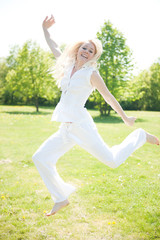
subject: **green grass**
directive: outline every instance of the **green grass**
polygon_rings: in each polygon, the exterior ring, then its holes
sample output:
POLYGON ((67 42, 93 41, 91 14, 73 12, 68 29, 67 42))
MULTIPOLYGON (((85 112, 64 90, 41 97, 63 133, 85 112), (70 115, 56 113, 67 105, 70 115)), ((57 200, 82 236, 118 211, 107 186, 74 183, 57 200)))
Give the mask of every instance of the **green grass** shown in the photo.
MULTIPOLYGON (((53 203, 49 193, 42 180, 31 158, 33 154, 44 140, 58 130, 59 123, 50 121, 53 109, 49 108, 40 108, 40 113, 37 114, 34 107, 12 106, 0 106, 0 136, 1 140, 0 149, 0 164, 1 172, 0 176, 1 198, 0 235, 0 239, 7 240, 27 239, 36 240, 44 239, 67 240, 141 240, 160 239, 160 189, 159 185, 160 181, 160 147, 155 145, 146 144, 135 152, 122 165, 115 169, 111 169, 100 162, 95 158, 77 145, 58 160, 57 167, 58 171, 60 175, 65 181, 69 182, 77 187, 77 191, 69 197, 70 205, 62 210, 54 216, 47 218, 44 212, 51 210, 53 203)), ((111 117, 104 118, 100 118, 97 111, 90 111, 96 124, 100 134, 109 146, 120 143, 127 135, 135 129, 140 127, 160 137, 160 112, 125 111, 130 116, 137 116, 137 120, 134 127, 127 127, 117 115, 113 112, 111 117)))

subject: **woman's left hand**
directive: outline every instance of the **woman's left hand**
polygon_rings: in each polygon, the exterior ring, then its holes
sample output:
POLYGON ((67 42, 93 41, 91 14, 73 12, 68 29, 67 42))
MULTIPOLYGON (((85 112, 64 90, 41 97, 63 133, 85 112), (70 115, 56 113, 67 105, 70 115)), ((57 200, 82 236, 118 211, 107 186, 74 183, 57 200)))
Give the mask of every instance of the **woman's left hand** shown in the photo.
POLYGON ((128 117, 124 119, 123 118, 124 123, 129 126, 132 126, 137 118, 135 117, 128 117))
POLYGON ((50 28, 54 23, 55 25, 55 20, 53 15, 51 15, 51 16, 48 20, 48 16, 47 15, 43 22, 42 26, 47 29, 50 28))

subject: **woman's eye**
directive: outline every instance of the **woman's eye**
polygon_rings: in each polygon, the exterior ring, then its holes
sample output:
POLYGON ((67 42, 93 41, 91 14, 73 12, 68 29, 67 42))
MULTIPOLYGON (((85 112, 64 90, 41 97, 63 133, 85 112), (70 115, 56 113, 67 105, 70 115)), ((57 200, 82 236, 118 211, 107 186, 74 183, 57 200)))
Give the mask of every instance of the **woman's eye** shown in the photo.
MULTIPOLYGON (((93 51, 91 50, 88 51, 91 53, 93 53, 93 51)), ((85 50, 88 48, 83 47, 84 51, 85 50)))

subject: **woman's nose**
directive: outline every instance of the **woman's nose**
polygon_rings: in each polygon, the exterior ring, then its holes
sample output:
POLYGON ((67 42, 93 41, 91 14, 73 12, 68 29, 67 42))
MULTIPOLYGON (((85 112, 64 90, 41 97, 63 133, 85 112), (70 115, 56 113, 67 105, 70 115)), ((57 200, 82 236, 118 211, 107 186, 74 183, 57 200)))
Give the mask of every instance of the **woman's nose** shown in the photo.
POLYGON ((83 50, 85 51, 83 52, 88 54, 90 52, 87 50, 83 50))

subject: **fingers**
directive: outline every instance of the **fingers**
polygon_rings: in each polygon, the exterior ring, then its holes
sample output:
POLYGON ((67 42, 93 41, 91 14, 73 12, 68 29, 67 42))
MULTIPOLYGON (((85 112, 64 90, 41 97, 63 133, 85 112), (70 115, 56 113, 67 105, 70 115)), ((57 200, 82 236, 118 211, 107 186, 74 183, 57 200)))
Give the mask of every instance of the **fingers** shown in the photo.
POLYGON ((53 15, 54 14, 51 14, 51 18, 50 16, 49 20, 47 15, 45 19, 43 20, 46 21, 47 21, 47 18, 48 20, 49 21, 53 20, 55 23, 55 19, 53 15))
POLYGON ((55 21, 53 14, 51 14, 51 16, 49 20, 54 20, 55 21))
POLYGON ((45 22, 47 22, 45 23, 50 25, 48 26, 52 26, 55 22, 54 16, 51 14, 51 16, 48 20, 47 17, 48 19, 48 15, 44 21, 45 22))
POLYGON ((54 24, 55 24, 55 20, 53 15, 51 13, 51 17, 49 19, 48 16, 46 16, 43 22, 42 26, 48 29, 49 28, 54 24))
POLYGON ((45 22, 48 18, 48 17, 47 15, 46 18, 44 20, 45 22))
POLYGON ((135 117, 131 117, 131 119, 130 117, 131 121, 135 122, 137 118, 135 117))

